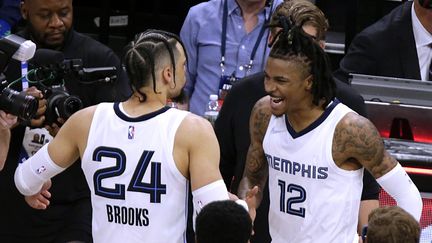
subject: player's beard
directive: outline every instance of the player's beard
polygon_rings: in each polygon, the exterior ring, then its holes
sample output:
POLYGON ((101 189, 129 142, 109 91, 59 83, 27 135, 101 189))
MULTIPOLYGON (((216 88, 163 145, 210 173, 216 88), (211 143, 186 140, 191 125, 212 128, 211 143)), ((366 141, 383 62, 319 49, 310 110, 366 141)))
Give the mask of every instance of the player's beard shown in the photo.
POLYGON ((175 97, 174 97, 170 99, 174 102, 180 103, 184 103, 187 102, 187 97, 186 93, 184 89, 181 89, 180 94, 175 97))

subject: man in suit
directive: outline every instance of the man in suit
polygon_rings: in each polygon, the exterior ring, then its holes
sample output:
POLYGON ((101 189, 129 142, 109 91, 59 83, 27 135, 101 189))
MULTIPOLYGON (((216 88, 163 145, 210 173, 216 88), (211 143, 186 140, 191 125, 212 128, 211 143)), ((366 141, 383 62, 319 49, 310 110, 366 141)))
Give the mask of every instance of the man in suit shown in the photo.
POLYGON ((349 73, 356 73, 381 76, 385 76, 405 78, 421 80, 432 80, 429 76, 431 59, 432 59, 432 6, 431 2, 422 0, 414 0, 414 2, 409 1, 402 4, 380 20, 367 28, 357 35, 351 44, 347 54, 340 62, 340 67, 335 73, 335 78, 348 83, 349 73))

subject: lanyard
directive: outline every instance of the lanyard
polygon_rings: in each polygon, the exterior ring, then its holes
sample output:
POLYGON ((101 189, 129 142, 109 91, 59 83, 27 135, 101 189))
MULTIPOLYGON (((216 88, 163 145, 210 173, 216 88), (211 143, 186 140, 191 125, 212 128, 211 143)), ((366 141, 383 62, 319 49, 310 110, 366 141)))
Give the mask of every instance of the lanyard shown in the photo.
MULTIPOLYGON (((227 24, 228 20, 228 0, 224 0, 224 4, 223 17, 222 25, 221 46, 221 61, 220 63, 222 75, 223 77, 225 70, 224 65, 225 67, 225 63, 226 41, 227 24)), ((266 27, 267 24, 270 18, 269 18, 265 20, 265 21, 261 28, 261 29, 251 53, 249 64, 247 66, 247 73, 251 70, 255 56, 257 50, 265 31, 266 27)), ((266 16, 266 11, 264 8, 264 16, 266 16)), ((270 13, 271 15, 271 10, 270 13)))

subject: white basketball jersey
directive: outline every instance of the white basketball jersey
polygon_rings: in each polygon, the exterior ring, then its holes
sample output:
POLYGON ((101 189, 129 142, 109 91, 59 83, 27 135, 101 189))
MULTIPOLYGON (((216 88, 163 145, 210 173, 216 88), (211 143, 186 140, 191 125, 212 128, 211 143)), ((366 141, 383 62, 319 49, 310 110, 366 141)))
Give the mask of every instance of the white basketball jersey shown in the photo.
POLYGON ((363 169, 352 171, 343 170, 336 165, 332 156, 332 144, 335 127, 346 114, 353 111, 336 100, 329 105, 321 116, 307 128, 297 134, 291 126, 285 116, 278 117, 272 116, 263 141, 264 152, 269 165, 269 181, 270 199, 269 222, 272 242, 281 243, 308 243, 313 242, 330 243, 337 243, 352 242, 356 233, 357 223, 362 186, 363 169))
POLYGON ((186 243, 185 233, 186 229, 189 182, 176 167, 173 157, 173 148, 176 131, 188 112, 166 107, 154 112, 135 118, 129 117, 122 112, 119 103, 100 103, 96 109, 90 130, 86 148, 83 154, 82 167, 91 192, 92 210, 92 232, 95 243, 133 243, 137 242, 168 243, 186 243))

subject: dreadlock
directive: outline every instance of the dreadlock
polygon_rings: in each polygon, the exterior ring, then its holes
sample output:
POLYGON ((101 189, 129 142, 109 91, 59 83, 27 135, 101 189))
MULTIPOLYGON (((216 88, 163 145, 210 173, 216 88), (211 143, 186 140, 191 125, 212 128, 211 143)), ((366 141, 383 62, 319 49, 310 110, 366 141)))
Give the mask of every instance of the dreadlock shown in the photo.
POLYGON ((311 36, 304 32, 301 26, 297 25, 294 25, 290 18, 285 16, 279 16, 279 22, 281 30, 278 32, 270 45, 272 46, 270 57, 286 60, 292 60, 302 63, 308 67, 308 71, 313 77, 312 86, 313 104, 318 106, 320 101, 324 99, 323 107, 327 106, 335 96, 335 82, 332 75, 328 57, 320 46, 313 40, 311 36))
POLYGON ((161 60, 165 59, 167 54, 169 56, 173 70, 174 84, 175 82, 175 75, 176 71, 175 54, 177 54, 176 44, 180 43, 184 49, 183 45, 180 40, 179 37, 171 33, 163 31, 150 29, 136 35, 133 41, 132 41, 126 46, 126 50, 123 59, 124 64, 133 89, 137 91, 143 98, 139 100, 142 102, 146 101, 147 96, 143 92, 139 91, 141 87, 149 85, 150 75, 151 75, 153 86, 153 90, 155 93, 159 93, 156 88, 156 77, 155 73, 156 65, 160 64, 161 60))

